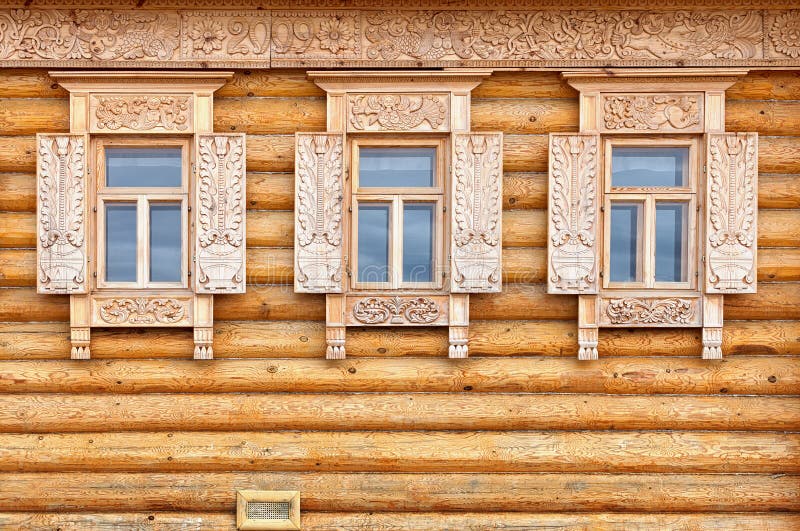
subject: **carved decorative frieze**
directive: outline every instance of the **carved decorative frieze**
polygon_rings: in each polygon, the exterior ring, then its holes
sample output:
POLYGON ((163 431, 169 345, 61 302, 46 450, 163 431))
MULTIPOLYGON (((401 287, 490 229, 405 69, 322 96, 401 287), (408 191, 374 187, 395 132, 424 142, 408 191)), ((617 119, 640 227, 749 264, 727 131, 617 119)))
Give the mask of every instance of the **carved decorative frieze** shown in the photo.
POLYGON ((245 134, 199 134, 197 138, 197 165, 196 246, 197 263, 196 290, 200 292, 213 293, 217 292, 244 293, 245 286, 245 134))
POLYGON ((258 67, 357 66, 381 67, 454 65, 465 66, 672 66, 677 60, 688 66, 798 64, 800 10, 717 9, 694 6, 689 10, 653 11, 649 5, 639 10, 589 6, 579 10, 540 5, 534 10, 520 0, 516 9, 486 6, 477 10, 444 9, 440 10, 396 9, 351 9, 343 10, 311 9, 269 10, 255 1, 249 10, 216 9, 213 3, 202 10, 156 9, 157 4, 147 3, 149 8, 67 9, 55 4, 53 9, 0 9, 0 66, 88 66, 99 63, 168 63, 172 66, 205 67, 247 63, 258 67))
POLYGON ((440 316, 440 310, 437 302, 428 297, 417 297, 409 298, 396 296, 391 298, 373 297, 366 297, 358 301, 353 307, 352 313, 356 321, 365 325, 400 324, 417 324, 421 325, 434 323, 440 316))
POLYGON ((603 316, 611 325, 690 325, 698 323, 697 299, 674 298, 653 298, 628 297, 616 299, 603 300, 603 316))
POLYGON ((425 131, 449 131, 449 96, 442 94, 348 94, 348 130, 361 132, 368 131, 398 131, 402 132, 425 131))
POLYGON ((137 298, 99 298, 95 300, 96 316, 99 320, 98 325, 139 325, 154 326, 185 325, 189 315, 188 301, 175 298, 135 297, 137 298))
POLYGON ((753 133, 720 133, 708 135, 707 158, 708 173, 707 182, 707 212, 708 218, 706 291, 711 292, 756 292, 756 246, 757 174, 758 170, 757 153, 757 135, 753 133))
POLYGON ((87 255, 85 238, 86 180, 86 152, 87 144, 85 135, 39 135, 37 139, 37 198, 38 224, 37 260, 38 264, 37 285, 39 293, 67 294, 72 293, 85 293, 87 289, 86 282, 87 255))
POLYGON ((704 95, 700 94, 603 94, 602 99, 602 125, 606 131, 621 132, 643 132, 648 131, 671 132, 675 131, 682 132, 702 131, 703 108, 702 103, 704 95))
POLYGON ((597 249, 596 232, 598 212, 598 163, 597 158, 598 140, 596 135, 565 135, 553 134, 550 138, 550 165, 548 266, 548 291, 552 293, 597 293, 597 249))
POLYGON ((342 264, 343 258, 342 241, 343 169, 343 134, 298 133, 296 137, 295 171, 296 187, 295 210, 295 290, 299 292, 318 292, 337 293, 342 291, 342 264))
POLYGON ((189 132, 193 127, 192 106, 193 98, 188 95, 96 95, 92 94, 90 101, 91 131, 100 133, 133 131, 140 132, 189 132))
POLYGON ((497 292, 501 291, 502 173, 502 133, 497 133, 452 134, 453 152, 451 243, 451 292, 456 293, 485 292, 497 292))

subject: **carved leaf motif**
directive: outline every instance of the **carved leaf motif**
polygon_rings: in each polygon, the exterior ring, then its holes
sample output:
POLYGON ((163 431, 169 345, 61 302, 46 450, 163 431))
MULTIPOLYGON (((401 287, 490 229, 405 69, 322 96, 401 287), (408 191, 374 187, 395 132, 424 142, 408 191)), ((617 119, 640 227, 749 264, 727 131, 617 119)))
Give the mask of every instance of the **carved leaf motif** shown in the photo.
POLYGON ((349 96, 350 112, 349 122, 352 129, 359 131, 381 131, 444 130, 448 129, 446 121, 448 108, 446 96, 432 95, 369 94, 349 96))
POLYGON ((155 129, 162 129, 166 131, 187 131, 191 125, 191 100, 189 96, 159 96, 149 95, 133 96, 124 95, 120 96, 99 96, 93 99, 93 108, 95 116, 95 127, 99 130, 117 131, 121 129, 128 129, 138 131, 145 131, 155 129))
POLYGON ((451 291, 464 293, 475 292, 495 292, 501 290, 502 150, 502 133, 497 133, 453 134, 453 180, 452 239, 451 251, 452 257, 452 276, 451 291))
POLYGON ((549 240, 549 265, 548 286, 550 293, 595 293, 597 288, 596 276, 597 266, 596 250, 597 226, 597 135, 560 135, 552 134, 550 140, 549 240))
POLYGON ((245 198, 245 138, 243 134, 205 134, 197 136, 197 205, 196 209, 197 227, 197 290, 203 292, 216 292, 220 291, 240 293, 244 292, 245 258, 245 226, 244 222, 245 198))
POLYGON ((37 185, 38 191, 38 291, 44 293, 86 293, 85 275, 86 261, 84 212, 85 206, 85 160, 86 138, 82 135, 38 135, 38 165, 37 185))
POLYGON ((753 133, 721 133, 708 135, 708 155, 707 202, 708 206, 707 249, 707 291, 722 292, 755 292, 757 187, 757 135, 753 133))
POLYGON ((603 97, 604 123, 606 129, 614 131, 622 131, 626 130, 641 131, 649 130, 656 131, 683 130, 699 125, 701 121, 700 106, 700 97, 696 95, 668 95, 651 94, 647 95, 612 95, 603 97))
POLYGON ((298 133, 296 147, 296 190, 295 211, 296 223, 295 232, 296 244, 295 251, 296 275, 295 290, 299 292, 342 292, 342 216, 343 194, 343 134, 324 134, 298 133))
POLYGON ((691 300, 678 298, 654 299, 623 298, 610 300, 605 312, 612 324, 672 324, 679 325, 692 323, 695 319, 695 311, 691 300))
POLYGON ((186 310, 185 306, 177 299, 167 298, 150 299, 146 298, 120 298, 110 300, 100 305, 99 314, 103 321, 110 324, 121 324, 125 323, 136 325, 172 324, 180 322, 184 317, 186 310))
POLYGON ((435 301, 426 297, 419 297, 407 299, 399 297, 388 298, 368 297, 356 303, 353 308, 353 315, 359 322, 372 325, 385 323, 389 320, 389 324, 402 324, 406 323, 419 324, 429 324, 439 319, 440 311, 435 301))

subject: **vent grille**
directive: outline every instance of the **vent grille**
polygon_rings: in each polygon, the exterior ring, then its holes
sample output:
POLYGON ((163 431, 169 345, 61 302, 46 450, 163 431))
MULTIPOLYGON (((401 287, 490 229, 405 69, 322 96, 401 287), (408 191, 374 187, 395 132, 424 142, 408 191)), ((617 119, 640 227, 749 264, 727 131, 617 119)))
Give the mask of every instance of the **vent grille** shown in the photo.
POLYGON ((291 506, 290 502, 278 502, 256 501, 251 501, 246 503, 246 515, 248 519, 265 520, 286 520, 290 518, 290 514, 291 506))

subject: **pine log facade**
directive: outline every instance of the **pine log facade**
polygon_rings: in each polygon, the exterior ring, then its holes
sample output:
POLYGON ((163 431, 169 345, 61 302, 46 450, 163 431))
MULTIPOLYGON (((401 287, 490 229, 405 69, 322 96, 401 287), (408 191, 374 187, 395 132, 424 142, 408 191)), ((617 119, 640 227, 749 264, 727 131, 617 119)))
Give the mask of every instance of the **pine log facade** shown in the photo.
POLYGON ((106 3, 32 1, 29 6, 0 6, 0 529, 236 529, 237 490, 300 491, 302 529, 764 529, 786 531, 800 528, 800 12, 791 2, 707 0, 668 3, 653 12, 648 2, 570 2, 540 2, 535 12, 523 1, 411 2, 395 13, 382 11, 397 4, 385 0, 283 2, 279 0, 181 3, 175 0, 106 3), (724 131, 757 133, 757 292, 724 295, 721 359, 701 359, 704 341, 702 328, 606 328, 599 333, 596 360, 579 360, 579 297, 548 293, 548 135, 581 131, 580 94, 561 73, 603 67, 741 69, 741 75, 724 91, 724 131), (213 94, 213 132, 246 139, 244 278, 246 289, 213 296, 213 359, 191 359, 197 340, 191 328, 91 328, 91 359, 71 359, 70 296, 37 293, 37 134, 71 134, 70 95, 51 72, 68 70, 229 70, 233 75, 213 94), (366 69, 438 70, 458 67, 489 71, 470 94, 468 131, 502 133, 501 292, 468 295, 468 359, 448 359, 453 343, 446 327, 348 327, 346 359, 326 359, 326 294, 295 292, 295 134, 330 132, 329 97, 308 71, 366 69), (575 30, 572 39, 556 29, 575 30))

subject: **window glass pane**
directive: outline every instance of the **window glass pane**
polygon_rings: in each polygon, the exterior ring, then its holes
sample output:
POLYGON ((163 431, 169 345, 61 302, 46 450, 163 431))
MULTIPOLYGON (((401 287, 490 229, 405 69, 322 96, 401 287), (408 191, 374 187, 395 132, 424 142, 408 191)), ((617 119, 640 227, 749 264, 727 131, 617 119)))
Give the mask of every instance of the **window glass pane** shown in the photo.
POLYGON ((359 151, 359 187, 433 187, 435 182, 434 176, 436 156, 436 148, 430 147, 387 147, 361 147, 359 151))
POLYGON ((389 229, 390 205, 370 205, 360 204, 358 208, 358 282, 389 282, 389 229))
POLYGON ((105 222, 106 240, 105 244, 106 262, 106 280, 110 282, 137 282, 137 205, 132 203, 117 203, 115 204, 106 204, 106 218, 105 222))
POLYGON ((182 278, 182 231, 181 208, 180 203, 151 203, 150 208, 150 282, 180 282, 182 278))
POLYGON ((180 187, 182 179, 182 148, 176 147, 152 148, 105 147, 106 167, 106 186, 111 187, 180 187))
POLYGON ((434 253, 434 213, 435 205, 431 203, 423 204, 411 204, 405 203, 403 213, 403 282, 432 282, 434 273, 433 269, 434 253))
POLYGON ((686 282, 688 273, 688 256, 687 213, 688 205, 684 203, 656 203, 656 212, 655 277, 656 282, 686 282))
POLYGON ((617 187, 687 187, 689 152, 689 147, 613 147, 612 152, 612 186, 617 187))
POLYGON ((642 204, 634 204, 612 203, 611 211, 610 242, 610 281, 615 282, 632 282, 641 281, 641 273, 638 266, 640 259, 639 249, 641 236, 640 225, 642 217, 642 204))

